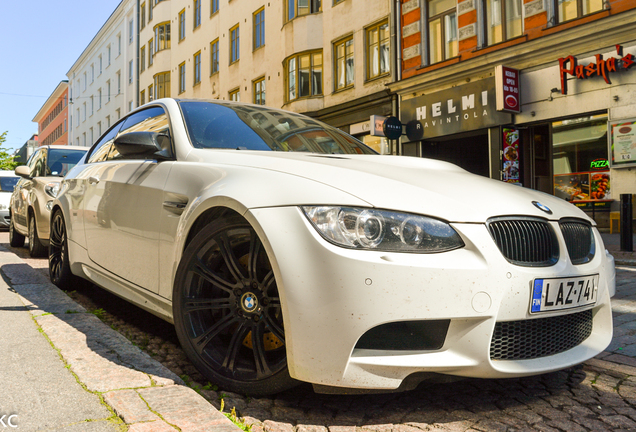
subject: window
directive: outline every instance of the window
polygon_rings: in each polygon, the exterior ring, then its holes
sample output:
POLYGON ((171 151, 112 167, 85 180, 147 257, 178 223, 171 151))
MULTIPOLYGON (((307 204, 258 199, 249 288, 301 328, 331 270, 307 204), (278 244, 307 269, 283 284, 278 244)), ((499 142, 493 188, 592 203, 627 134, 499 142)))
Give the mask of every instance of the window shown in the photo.
POLYGON ((98 72, 100 76, 102 74, 103 66, 103 60, 101 55, 99 55, 98 60, 99 67, 99 71, 98 72))
POLYGON ((229 92, 229 100, 234 101, 240 101, 240 87, 229 92))
POLYGON ((185 62, 184 62, 179 65, 179 94, 185 92, 186 81, 185 62))
POLYGON ((128 112, 131 112, 133 109, 133 102, 131 99, 128 103, 128 112))
POLYGON ((98 90, 98 110, 100 110, 102 106, 102 90, 100 87, 98 90))
POLYGON ((155 75, 154 80, 155 98, 157 99, 166 97, 170 97, 170 72, 164 72, 155 75))
POLYGON ((140 71, 142 72, 144 71, 146 67, 145 60, 146 49, 145 45, 140 47, 140 71))
POLYGON ((119 95, 121 92, 121 72, 119 71, 116 73, 117 77, 117 93, 115 94, 119 95))
POLYGON ((91 145, 93 144, 93 138, 94 140, 93 133, 93 127, 89 128, 89 139, 88 144, 91 145))
POLYGON ((111 123, 110 120, 110 116, 106 116, 106 127, 109 128, 111 123))
POLYGON ((604 0, 550 0, 554 9, 556 10, 556 17, 559 23, 574 19, 596 12, 603 10, 604 0))
POLYGON ((253 18, 254 37, 253 44, 255 50, 261 47, 265 44, 265 19, 264 15, 265 13, 264 7, 254 13, 253 18))
POLYGON ((107 50, 107 58, 108 62, 107 65, 109 66, 111 63, 111 47, 112 46, 108 45, 107 50))
POLYGON ((129 45, 132 44, 134 36, 134 21, 131 19, 129 22, 129 45))
POLYGON ((486 28, 486 44, 491 45, 519 36, 523 33, 522 4, 522 0, 484 0, 484 11, 486 18, 485 22, 486 28))
POLYGON ((106 84, 107 84, 107 102, 110 102, 111 98, 111 83, 109 79, 106 84))
POLYGON ((102 125, 101 121, 97 123, 98 133, 97 131, 98 136, 101 136, 102 132, 102 125))
POLYGON ((458 49, 456 0, 428 0, 428 16, 429 14, 428 25, 429 64, 431 64, 443 61, 458 55, 458 49))
POLYGON ((344 1, 345 0, 333 0, 333 4, 335 5, 340 3, 344 1))
POLYGON ((145 3, 142 3, 140 7, 140 29, 142 29, 145 27, 146 23, 145 21, 146 5, 145 3))
POLYGON ((239 35, 239 26, 237 25, 230 29, 230 63, 233 63, 239 60, 240 56, 239 35))
POLYGON ((287 59, 285 63, 286 69, 286 80, 287 100, 291 101, 299 98, 322 95, 322 66, 323 62, 321 51, 300 54, 287 59))
POLYGON ((154 4, 154 0, 150 0, 149 3, 149 15, 148 22, 150 22, 153 18, 153 12, 154 4))
POLYGON ((94 64, 91 64, 91 83, 95 82, 94 81, 94 64))
POLYGON ((321 12, 322 11, 321 0, 286 0, 286 17, 287 21, 291 20, 296 17, 299 16, 321 12))
POLYGON ((154 44, 153 39, 150 39, 148 43, 148 67, 152 66, 154 58, 154 44))
POLYGON ((334 74, 336 78, 335 83, 335 89, 338 90, 353 86, 354 82, 354 54, 353 35, 347 38, 334 44, 334 61, 335 69, 334 74))
POLYGON ((218 12, 219 8, 219 0, 211 0, 211 15, 217 12, 218 12))
POLYGON ((193 85, 198 85, 201 81, 201 53, 199 50, 194 56, 194 80, 193 85))
POLYGON ((366 29, 367 58, 367 79, 371 79, 390 72, 389 43, 389 29, 388 22, 385 21, 366 29))
POLYGON ((185 9, 183 9, 179 14, 179 41, 181 41, 186 38, 185 37, 185 9))
POLYGON ((86 121, 87 115, 87 105, 85 101, 83 104, 83 122, 86 121))
POLYGON ((254 98, 253 103, 259 105, 265 105, 265 77, 255 80, 253 84, 253 90, 254 98))
POLYGON ((210 57, 211 62, 210 64, 211 68, 210 73, 211 75, 216 73, 219 72, 219 42, 217 38, 215 41, 211 42, 210 57))
POLYGON ((145 90, 141 90, 140 95, 140 105, 144 105, 145 103, 145 90))
POLYGON ((148 86, 148 98, 149 102, 153 100, 154 100, 154 95, 153 90, 154 92, 154 88, 153 84, 152 84, 148 86))
POLYGON ((90 116, 92 116, 94 112, 94 97, 92 94, 90 97, 90 116))
POLYGON ((85 71, 83 74, 83 91, 86 91, 87 85, 87 74, 85 71))
POLYGON ((121 55, 121 42, 122 38, 121 35, 119 35, 117 36, 118 40, 118 56, 121 55))
POLYGON ((128 76, 129 74, 128 80, 128 84, 132 84, 133 82, 134 68, 134 64, 133 60, 130 60, 129 63, 129 67, 128 76))
POLYGON ((155 49, 153 55, 160 51, 166 49, 170 48, 170 22, 166 22, 155 26, 154 30, 155 36, 155 49))
POLYGON ((118 108, 115 110, 117 115, 117 119, 120 119, 121 117, 121 110, 122 109, 118 108))
POLYGON ((196 29, 197 28, 201 25, 201 0, 194 0, 193 11, 194 14, 193 19, 194 23, 193 27, 196 29))

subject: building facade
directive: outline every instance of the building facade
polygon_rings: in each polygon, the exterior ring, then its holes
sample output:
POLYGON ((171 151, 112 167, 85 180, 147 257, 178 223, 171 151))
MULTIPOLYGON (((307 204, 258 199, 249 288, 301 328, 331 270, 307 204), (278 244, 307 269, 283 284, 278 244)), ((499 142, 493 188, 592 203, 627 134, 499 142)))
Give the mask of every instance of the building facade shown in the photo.
POLYGON ((32 121, 38 123, 38 135, 40 138, 40 145, 68 145, 68 81, 62 81, 56 88, 43 105, 35 116, 32 121))
POLYGON ((391 2, 387 0, 341 0, 333 1, 309 0, 266 1, 260 0, 221 1, 217 0, 141 0, 139 4, 140 29, 139 68, 139 100, 141 105, 155 98, 168 97, 239 100, 308 114, 357 135, 379 151, 388 152, 386 141, 369 135, 369 119, 372 114, 391 115, 392 100, 386 86, 393 80, 390 43, 391 21, 391 2))
POLYGON ((137 95, 137 61, 136 56, 138 51, 137 24, 137 0, 123 0, 95 36, 67 73, 69 89, 69 145, 89 146, 118 119, 138 106, 137 95))
POLYGON ((636 106, 633 102, 636 86, 636 43, 633 38, 636 31, 636 2, 624 0, 402 0, 400 14, 402 80, 390 86, 400 97, 400 117, 408 132, 401 142, 402 154, 443 159, 453 162, 475 173, 537 189, 563 198, 584 209, 602 225, 607 223, 610 211, 618 210, 618 195, 636 193, 636 106))

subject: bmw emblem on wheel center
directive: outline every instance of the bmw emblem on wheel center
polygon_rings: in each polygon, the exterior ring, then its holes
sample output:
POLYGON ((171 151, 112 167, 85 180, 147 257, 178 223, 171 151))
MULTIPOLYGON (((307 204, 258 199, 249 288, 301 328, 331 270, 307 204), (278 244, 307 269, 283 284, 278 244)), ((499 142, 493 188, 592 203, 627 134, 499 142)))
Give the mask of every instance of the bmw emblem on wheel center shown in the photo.
POLYGON ((550 208, 543 204, 537 201, 532 201, 532 203, 534 206, 548 214, 552 214, 552 210, 550 208))
POLYGON ((250 313, 251 313, 257 310, 258 306, 258 302, 257 298, 253 293, 249 292, 244 294, 241 298, 241 305, 244 311, 250 313))

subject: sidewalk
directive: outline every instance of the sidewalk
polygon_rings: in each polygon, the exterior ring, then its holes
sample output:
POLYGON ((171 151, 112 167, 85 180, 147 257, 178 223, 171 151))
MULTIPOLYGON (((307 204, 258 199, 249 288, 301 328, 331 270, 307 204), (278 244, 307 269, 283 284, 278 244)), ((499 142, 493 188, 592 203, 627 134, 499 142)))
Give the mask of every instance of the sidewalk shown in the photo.
POLYGON ((0 246, 0 268, 4 276, 0 283, 0 379, 0 429, 28 431, 46 430, 88 432, 98 431, 165 432, 183 431, 240 432, 238 428, 194 390, 184 385, 181 379, 72 300, 14 254, 0 246))

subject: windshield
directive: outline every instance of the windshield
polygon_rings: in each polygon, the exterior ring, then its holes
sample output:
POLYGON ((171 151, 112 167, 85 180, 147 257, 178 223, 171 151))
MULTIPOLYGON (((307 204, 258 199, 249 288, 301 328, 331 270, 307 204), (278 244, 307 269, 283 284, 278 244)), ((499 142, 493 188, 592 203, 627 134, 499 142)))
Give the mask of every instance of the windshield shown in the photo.
POLYGON ((86 150, 70 149, 49 149, 47 163, 47 176, 57 176, 64 177, 69 170, 78 163, 78 162, 86 152, 86 150))
POLYGON ((326 154, 375 154, 376 152, 354 138, 337 129, 308 117, 294 113, 249 105, 215 103, 202 101, 182 101, 180 104, 192 145, 197 148, 301 152, 308 152, 326 154))
POLYGON ((10 176, 4 177, 0 177, 0 191, 5 192, 13 192, 14 188, 17 183, 19 179, 19 177, 15 176, 10 176))

